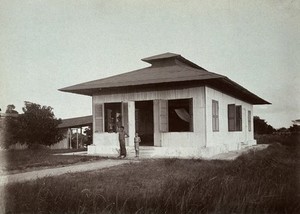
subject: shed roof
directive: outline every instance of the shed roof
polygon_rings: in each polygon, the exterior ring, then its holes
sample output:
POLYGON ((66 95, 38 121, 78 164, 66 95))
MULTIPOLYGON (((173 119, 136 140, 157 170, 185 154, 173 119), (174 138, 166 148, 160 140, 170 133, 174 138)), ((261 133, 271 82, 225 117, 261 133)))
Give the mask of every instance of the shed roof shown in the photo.
POLYGON ((58 128, 77 128, 85 126, 88 126, 93 124, 93 119, 91 114, 90 116, 86 116, 73 118, 63 119, 61 124, 59 124, 58 128))
POLYGON ((178 83, 188 85, 195 84, 208 85, 237 97, 254 104, 269 104, 269 102, 265 101, 228 78, 222 75, 210 72, 190 61, 178 54, 170 53, 163 53, 165 54, 156 55, 142 59, 142 60, 151 64, 151 66, 118 75, 83 83, 60 89, 60 91, 68 92, 86 95, 91 95, 105 93, 115 93, 118 91, 124 91, 124 89, 152 87, 158 88, 161 86, 171 85, 176 87, 178 83))

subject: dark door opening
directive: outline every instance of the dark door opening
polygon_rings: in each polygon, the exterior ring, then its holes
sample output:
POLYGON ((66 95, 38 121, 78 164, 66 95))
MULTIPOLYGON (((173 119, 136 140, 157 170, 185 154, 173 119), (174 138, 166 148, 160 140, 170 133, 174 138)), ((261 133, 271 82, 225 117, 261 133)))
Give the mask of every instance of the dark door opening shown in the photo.
POLYGON ((140 138, 141 136, 141 141, 140 145, 145 146, 154 146, 154 131, 153 110, 153 101, 136 101, 135 104, 135 126, 136 132, 139 133, 140 138))

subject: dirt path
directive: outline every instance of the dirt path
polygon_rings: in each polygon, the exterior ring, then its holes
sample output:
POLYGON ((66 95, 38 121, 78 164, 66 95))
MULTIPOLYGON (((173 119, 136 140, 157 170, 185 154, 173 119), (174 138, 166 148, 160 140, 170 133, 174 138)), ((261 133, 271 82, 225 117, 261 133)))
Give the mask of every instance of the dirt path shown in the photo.
POLYGON ((68 166, 62 167, 44 169, 33 171, 20 173, 16 174, 6 175, 0 176, 0 186, 7 185, 5 184, 16 182, 21 182, 49 176, 56 176, 68 173, 70 173, 88 171, 97 170, 128 163, 133 162, 137 162, 137 161, 121 159, 108 159, 106 160, 102 160, 94 162, 68 166))
MULTIPOLYGON (((20 173, 0 176, 0 187, 5 185, 9 183, 17 182, 21 182, 49 176, 56 176, 68 173, 81 172, 86 171, 90 171, 108 168, 110 167, 128 163, 133 162, 139 162, 139 160, 129 159, 108 159, 106 160, 100 160, 95 162, 78 164, 69 166, 53 168, 43 169, 38 170, 34 171, 20 173)), ((265 149, 268 145, 258 145, 250 147, 241 150, 228 152, 229 153, 224 153, 216 155, 208 159, 230 160, 233 160, 242 154, 252 149, 257 150, 265 149)))

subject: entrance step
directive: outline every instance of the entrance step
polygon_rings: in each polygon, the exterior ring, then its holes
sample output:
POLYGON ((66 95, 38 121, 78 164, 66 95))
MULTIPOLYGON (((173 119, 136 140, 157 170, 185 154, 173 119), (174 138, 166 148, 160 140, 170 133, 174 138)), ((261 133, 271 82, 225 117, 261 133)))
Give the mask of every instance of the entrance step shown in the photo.
MULTIPOLYGON (((142 158, 150 158, 154 156, 155 154, 155 152, 158 148, 151 146, 140 146, 139 149, 139 156, 142 158)), ((127 150, 129 158, 130 157, 135 157, 135 151, 133 147, 127 150)))

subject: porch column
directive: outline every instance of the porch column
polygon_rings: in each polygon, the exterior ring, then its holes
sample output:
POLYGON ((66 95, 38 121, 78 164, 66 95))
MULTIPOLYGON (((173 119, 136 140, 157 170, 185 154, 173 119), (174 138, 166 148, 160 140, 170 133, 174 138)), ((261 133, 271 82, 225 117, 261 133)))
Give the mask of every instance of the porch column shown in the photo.
POLYGON ((135 131, 136 133, 135 128, 135 102, 133 101, 129 101, 128 104, 128 131, 129 137, 128 146, 134 146, 134 143, 135 131))
POLYGON ((159 100, 154 100, 153 102, 153 106, 154 122, 153 120, 154 124, 154 146, 156 146, 160 147, 161 145, 161 134, 159 128, 159 100))

